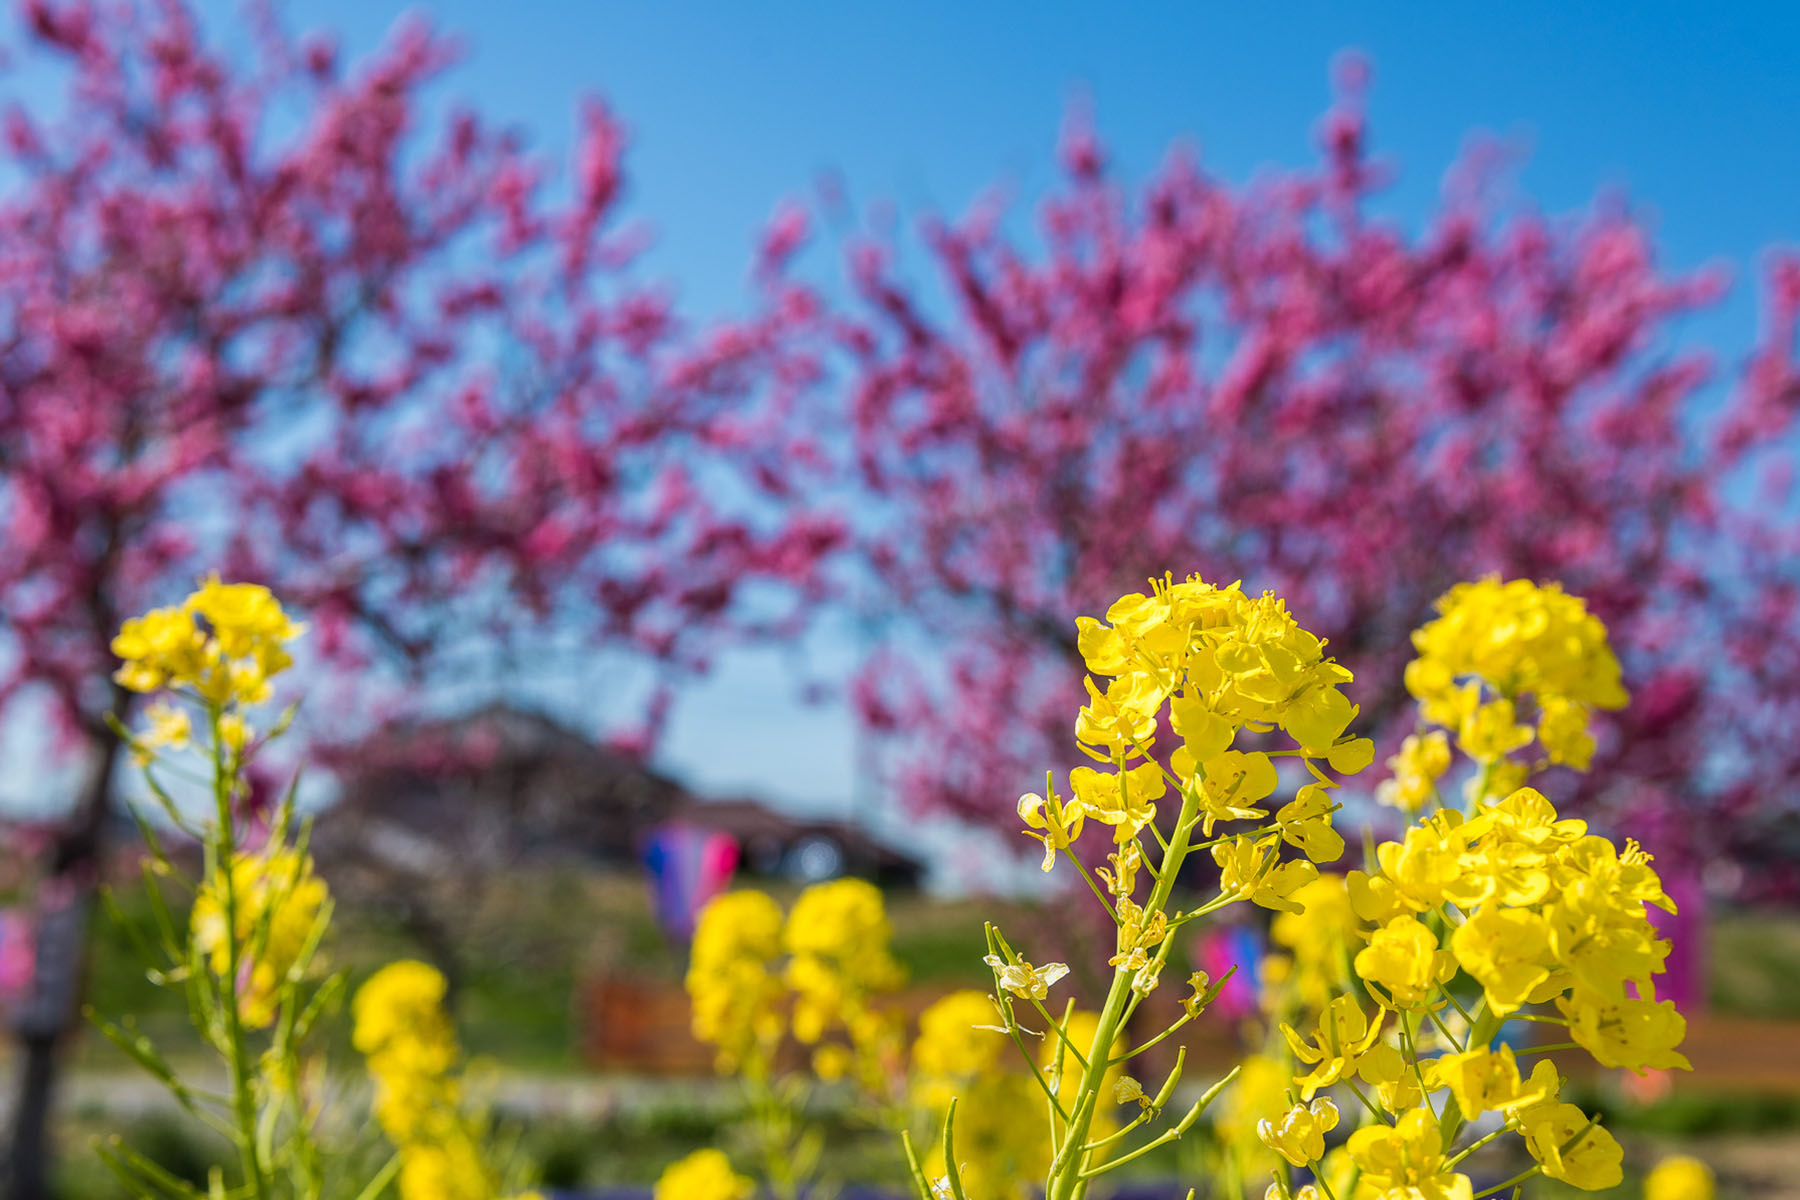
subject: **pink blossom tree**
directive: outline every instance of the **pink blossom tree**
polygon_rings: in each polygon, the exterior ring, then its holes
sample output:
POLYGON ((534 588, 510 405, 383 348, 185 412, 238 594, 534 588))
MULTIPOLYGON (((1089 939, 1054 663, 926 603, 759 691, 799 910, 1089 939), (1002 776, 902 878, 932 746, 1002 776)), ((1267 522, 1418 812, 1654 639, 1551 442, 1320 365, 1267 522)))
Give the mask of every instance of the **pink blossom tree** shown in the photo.
POLYGON ((1658 812, 1696 836, 1661 838, 1663 852, 1751 851, 1800 773, 1800 747, 1772 732, 1800 718, 1795 506, 1790 484, 1799 388, 1792 358, 1800 261, 1772 258, 1761 347, 1741 372, 1676 339, 1676 323, 1722 294, 1721 277, 1663 270, 1643 222, 1618 201, 1563 219, 1493 200, 1501 155, 1480 149, 1448 174, 1441 205, 1416 231, 1374 214, 1385 170, 1370 154, 1362 108, 1363 66, 1348 60, 1317 165, 1236 185, 1210 176, 1180 150, 1139 190, 1118 182, 1089 128, 1076 121, 1062 145, 1063 176, 1027 232, 991 199, 960 218, 924 221, 925 268, 893 236, 862 236, 849 246, 846 287, 821 289, 791 265, 805 226, 795 210, 779 217, 764 262, 772 302, 822 314, 795 335, 819 360, 818 425, 838 424, 840 477, 857 490, 859 569, 886 624, 854 686, 863 722, 886 743, 897 793, 915 804, 1010 828, 1015 797, 1076 758, 1068 716, 1082 695, 1073 621, 1167 570, 1280 591, 1359 676, 1351 692, 1389 752, 1413 719, 1400 681, 1412 631, 1450 583, 1487 574, 1561 580, 1606 619, 1622 652, 1635 703, 1611 720, 1592 775, 1562 781, 1597 813, 1613 805, 1658 812))
POLYGON ((0 614, 5 626, 0 709, 14 716, 28 697, 49 706, 65 749, 86 763, 85 783, 43 866, 36 982, 19 1018, 24 1054, 13 1151, 15 1196, 43 1194, 45 1126, 58 1042, 70 1023, 81 940, 115 786, 117 748, 107 721, 125 717, 129 697, 110 683, 109 639, 124 616, 179 597, 206 568, 270 583, 313 624, 309 650, 345 678, 388 681, 351 710, 368 716, 506 650, 524 657, 625 648, 658 668, 637 740, 653 735, 675 675, 702 667, 722 639, 791 623, 818 594, 813 565, 840 535, 837 523, 791 506, 781 404, 803 381, 774 359, 781 320, 688 332, 663 292, 634 276, 643 231, 621 222, 623 130, 597 102, 581 110, 574 163, 561 181, 514 136, 460 110, 435 119, 421 92, 453 59, 452 46, 420 25, 401 26, 376 55, 347 68, 329 39, 291 37, 267 21, 237 31, 231 50, 210 41, 182 1, 28 0, 21 54, 64 82, 60 106, 9 104, 2 118, 6 185, 0 192, 0 614))

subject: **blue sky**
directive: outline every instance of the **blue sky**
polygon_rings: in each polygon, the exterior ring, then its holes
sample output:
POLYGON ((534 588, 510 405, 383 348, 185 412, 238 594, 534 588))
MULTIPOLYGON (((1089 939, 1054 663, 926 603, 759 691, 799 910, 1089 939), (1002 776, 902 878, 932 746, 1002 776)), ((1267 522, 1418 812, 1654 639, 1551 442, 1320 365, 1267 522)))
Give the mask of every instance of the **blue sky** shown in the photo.
MULTIPOLYGON (((1311 156, 1313 124, 1328 100, 1328 62, 1341 48, 1363 49, 1376 65, 1370 108, 1376 146, 1403 171, 1386 207, 1413 220, 1430 208, 1443 171, 1472 129, 1520 139, 1532 149, 1522 186, 1549 212, 1582 208, 1600 188, 1622 187, 1652 219, 1668 264, 1685 267, 1722 259, 1738 273, 1731 301, 1686 331, 1734 355, 1746 345, 1754 322, 1748 282, 1759 246, 1800 240, 1800 144, 1792 125, 1800 109, 1800 7, 1769 4, 1290 4, 762 3, 553 4, 545 0, 454 0, 422 9, 467 40, 468 58, 441 90, 524 128, 546 149, 566 147, 581 94, 604 94, 631 130, 630 209, 657 229, 651 271, 672 281, 690 311, 726 313, 740 300, 751 237, 781 197, 807 193, 822 172, 837 174, 858 206, 886 197, 907 213, 929 206, 958 210, 996 181, 1029 202, 1053 177, 1055 136, 1070 99, 1085 96, 1126 175, 1143 176, 1178 138, 1198 144, 1208 170, 1233 179, 1311 156)), ((799 708, 777 655, 740 655, 679 707, 665 761, 709 789, 751 789, 810 808, 841 809, 853 792, 854 738, 840 710, 799 708)), ((372 46, 407 5, 378 0, 318 0, 288 8, 293 25, 338 28, 353 52, 372 46)))

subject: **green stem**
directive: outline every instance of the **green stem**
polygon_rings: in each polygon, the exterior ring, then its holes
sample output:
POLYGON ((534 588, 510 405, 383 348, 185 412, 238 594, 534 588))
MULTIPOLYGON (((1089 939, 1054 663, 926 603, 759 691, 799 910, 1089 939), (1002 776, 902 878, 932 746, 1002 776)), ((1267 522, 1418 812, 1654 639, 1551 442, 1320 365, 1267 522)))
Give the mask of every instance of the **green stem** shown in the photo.
POLYGON ((766 1173, 771 1192, 781 1200, 796 1200, 799 1193, 791 1162, 792 1116, 766 1079, 747 1076, 766 1173))
POLYGON ((1362 1103, 1379 1121, 1390 1125, 1395 1123, 1394 1118, 1390 1117, 1385 1111, 1372 1102, 1354 1080, 1347 1077, 1343 1080, 1353 1093, 1362 1103))
POLYGON ((1482 1200, 1486 1197, 1500 1193, 1511 1187, 1518 1186, 1542 1173, 1543 1167, 1539 1165, 1518 1174, 1494 1186, 1475 1194, 1473 1200, 1482 1200))
POLYGON ((1189 1130, 1217 1096, 1235 1080, 1241 1069, 1240 1065, 1215 1083, 1188 1111, 1177 1125, 1120 1157, 1083 1171, 1072 1195, 1073 1199, 1081 1196, 1087 1181, 1147 1154, 1162 1146, 1180 1138, 1189 1130))
POLYGON ((1067 1035, 1062 1024, 1055 1020, 1040 1001, 1035 998, 1027 997, 1028 1000, 1056 1035, 1060 1043, 1068 1052, 1073 1054, 1083 1070, 1088 1066, 1088 1059, 1067 1035))
POLYGON ((1121 1064, 1151 1048, 1173 1035, 1194 1019, 1195 1014, 1185 1013, 1176 1022, 1162 1032, 1111 1060, 1112 1065, 1121 1064))
POLYGON ((1088 1143, 1084 1149, 1090 1152, 1097 1151, 1122 1140, 1135 1129, 1153 1118, 1155 1110, 1146 1109, 1129 1123, 1107 1136, 1088 1143))
POLYGON ((1434 1025, 1454 1050, 1460 1053, 1469 1048, 1467 1045, 1458 1042, 1454 1036, 1439 1016, 1435 1010, 1427 1010, 1427 1014, 1434 1025))
POLYGON ((1444 1166, 1445 1171, 1455 1166, 1482 1148, 1511 1131, 1511 1127, 1507 1125, 1502 1126, 1471 1144, 1445 1161, 1444 1166))
POLYGON ((1112 903, 1077 855, 1072 842, 1063 849, 1063 853, 1074 865, 1110 917, 1117 921, 1117 917, 1112 903))
MULTIPOLYGON (((1426 1085, 1411 1024, 1414 1015, 1401 1010, 1398 1015, 1397 1029, 1406 1061, 1412 1068, 1421 1093, 1421 1100, 1427 1111, 1437 1116, 1430 1099, 1430 1088, 1426 1085)), ((1452 1097, 1448 1103, 1453 1106, 1456 1101, 1452 1097)), ((1450 1135, 1447 1131, 1445 1139, 1447 1143, 1450 1139, 1450 1135)))
MULTIPOLYGON (((1098 1096, 1132 992, 1130 986, 1133 972, 1122 965, 1116 969, 1073 1101, 1073 1113, 1062 1155, 1053 1163, 1045 1187, 1046 1200, 1073 1200, 1080 1189, 1087 1157, 1084 1150, 1098 1096)), ((1187 852, 1189 839, 1198 810, 1198 801, 1192 789, 1183 789, 1183 803, 1174 833, 1163 856, 1156 884, 1145 906, 1146 916, 1166 908, 1178 870, 1187 852)))
POLYGON ((225 1048, 231 1084, 231 1108, 246 1186, 255 1200, 268 1200, 269 1186, 259 1152, 255 1097, 240 1005, 239 978, 244 959, 237 935, 239 903, 235 876, 236 836, 231 807, 234 779, 221 734, 222 708, 209 705, 209 721, 212 747, 216 817, 214 861, 223 894, 226 967, 222 984, 223 1015, 227 1033, 225 1048))

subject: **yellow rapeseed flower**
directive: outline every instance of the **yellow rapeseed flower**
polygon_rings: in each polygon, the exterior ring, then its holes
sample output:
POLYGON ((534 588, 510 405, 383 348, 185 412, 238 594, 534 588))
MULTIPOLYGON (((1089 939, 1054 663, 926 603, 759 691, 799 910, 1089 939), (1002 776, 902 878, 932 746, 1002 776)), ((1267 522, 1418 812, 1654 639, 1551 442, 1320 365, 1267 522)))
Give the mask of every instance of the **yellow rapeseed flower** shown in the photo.
POLYGON ((1410 735, 1404 740, 1400 752, 1386 760, 1392 776, 1377 786, 1376 797, 1379 802, 1410 814, 1421 811, 1434 797, 1437 782, 1451 766, 1451 753, 1447 737, 1442 731, 1433 730, 1422 734, 1410 735))
POLYGON ((1372 993, 1384 1004, 1403 1011, 1429 1006, 1434 990, 1455 973, 1456 964, 1450 953, 1441 949, 1432 930, 1409 914, 1392 919, 1370 935, 1370 943, 1354 958, 1354 967, 1359 977, 1378 988, 1372 993))
MULTIPOLYGON (((208 577, 179 607, 158 608, 124 621, 110 648, 122 661, 113 678, 124 687, 141 694, 172 690, 195 696, 214 712, 264 703, 271 695, 271 680, 293 663, 286 646, 304 632, 304 626, 293 621, 266 586, 242 583, 224 584, 216 575, 208 577)), ((140 742, 153 747, 171 728, 155 726, 140 742)))
POLYGON ((1294 1079, 1304 1099, 1311 1100, 1319 1089, 1333 1085, 1355 1073, 1362 1058, 1375 1043, 1381 1032, 1380 1010, 1371 1022, 1353 997, 1345 995, 1332 1000, 1318 1019, 1317 1031, 1310 1043, 1289 1024, 1281 1024, 1281 1030, 1294 1057, 1313 1069, 1294 1079))
POLYGON ((782 952, 783 913, 775 901, 763 893, 748 890, 724 893, 710 901, 699 914, 685 983, 692 1005, 692 1026, 695 1037, 716 1048, 720 1070, 764 1070, 785 1023, 779 1008, 784 990, 775 965, 782 952))
POLYGON ((1360 1128, 1349 1137, 1348 1151, 1361 1172, 1356 1197, 1371 1200, 1404 1197, 1408 1200, 1472 1200, 1472 1186, 1468 1176, 1450 1171, 1445 1164, 1441 1130, 1429 1110, 1417 1108, 1407 1111, 1394 1125, 1376 1124, 1360 1128))
POLYGON ((405 959, 384 966, 361 985, 352 1000, 353 1045, 366 1059, 376 1086, 375 1117, 392 1142, 403 1149, 420 1142, 453 1142, 460 1136, 459 1089, 453 1073, 461 1054, 452 1024, 443 1006, 447 985, 443 974, 429 964, 405 959))
POLYGON ((658 1180, 654 1192, 654 1200, 748 1200, 756 1192, 753 1180, 737 1174, 724 1153, 716 1149, 706 1148, 695 1152, 667 1167, 658 1180))
POLYGON ((1430 1063, 1426 1078, 1435 1085, 1448 1088, 1457 1101, 1462 1115, 1471 1119, 1483 1112, 1520 1110, 1549 1098, 1546 1089, 1522 1081, 1512 1049, 1504 1045, 1497 1051, 1484 1047, 1443 1055, 1430 1063))
MULTIPOLYGON (((831 1029, 841 1030, 851 1043, 851 1062, 870 1089, 879 1089, 891 1059, 898 1059, 901 1032, 899 1016, 875 1008, 873 1000, 900 985, 904 972, 889 952, 890 928, 880 890, 868 881, 850 878, 815 885, 800 893, 788 917, 782 938, 790 958, 783 977, 793 996, 792 1025, 796 1039, 809 1044, 819 1043, 831 1029)), ((840 1056, 828 1052, 823 1059, 829 1071, 840 1056)))
POLYGON ((1327 1097, 1319 1097, 1309 1104, 1296 1105, 1277 1120, 1263 1119, 1258 1122, 1258 1133, 1262 1141, 1294 1166, 1303 1167, 1323 1158, 1325 1151, 1324 1134, 1337 1126, 1340 1115, 1334 1103, 1327 1097))
POLYGON ((1500 581, 1492 578, 1457 585, 1436 602, 1438 617, 1412 635, 1419 656, 1406 681, 1415 696, 1428 704, 1444 698, 1450 682, 1462 677, 1479 677, 1504 696, 1552 695, 1605 709, 1621 708, 1628 699, 1602 622, 1590 613, 1581 598, 1567 594, 1555 583, 1540 585, 1527 580, 1500 581))
POLYGON ((226 883, 218 869, 201 884, 190 916, 192 937, 214 973, 222 977, 230 970, 235 942, 239 974, 237 982, 240 1017, 247 1026, 260 1028, 274 1021, 281 986, 303 951, 328 897, 325 883, 313 873, 312 859, 284 846, 274 846, 262 852, 235 855, 229 867, 235 900, 235 921, 228 929, 226 883))
POLYGON ((399 1147, 400 1167, 397 1187, 402 1200, 492 1200, 493 1190, 490 1177, 479 1150, 470 1137, 453 1137, 448 1139, 410 1142, 399 1147))
POLYGON ((1643 1200, 1713 1200, 1715 1192, 1715 1180, 1712 1170, 1699 1159, 1685 1155, 1675 1155, 1660 1160, 1645 1178, 1643 1200))
POLYGON ((1545 1175, 1585 1190, 1599 1190, 1616 1186, 1622 1182, 1622 1149, 1612 1134, 1593 1121, 1576 1105, 1559 1103, 1538 1114, 1526 1130, 1527 1149, 1543 1167, 1545 1175))

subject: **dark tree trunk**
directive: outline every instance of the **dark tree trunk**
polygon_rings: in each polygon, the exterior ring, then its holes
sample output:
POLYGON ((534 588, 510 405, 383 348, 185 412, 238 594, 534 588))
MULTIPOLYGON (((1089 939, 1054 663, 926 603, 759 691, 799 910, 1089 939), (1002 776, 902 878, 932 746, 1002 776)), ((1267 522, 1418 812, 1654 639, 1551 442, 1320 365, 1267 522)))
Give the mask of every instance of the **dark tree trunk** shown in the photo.
MULTIPOLYGON (((105 849, 113 778, 120 753, 119 739, 103 724, 93 731, 94 759, 75 809, 54 847, 47 875, 40 887, 32 984, 15 1024, 20 1063, 11 1139, 9 1200, 49 1200, 51 1151, 49 1128, 62 1044, 75 1022, 88 941, 88 919, 105 849)), ((113 713, 122 718, 130 701, 127 693, 114 686, 113 713)))

